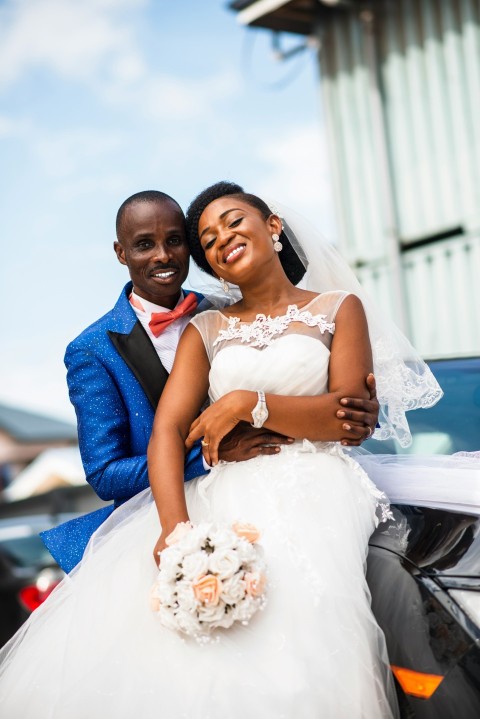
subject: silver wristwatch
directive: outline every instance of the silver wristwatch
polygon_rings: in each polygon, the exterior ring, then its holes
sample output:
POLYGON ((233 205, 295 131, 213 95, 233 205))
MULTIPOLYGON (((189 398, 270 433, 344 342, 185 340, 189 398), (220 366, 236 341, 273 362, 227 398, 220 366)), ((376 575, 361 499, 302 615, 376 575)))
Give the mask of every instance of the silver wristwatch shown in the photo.
POLYGON ((264 424, 268 418, 269 414, 266 403, 265 397, 265 393, 262 391, 257 391, 258 399, 257 403, 251 413, 253 421, 251 425, 255 428, 261 428, 264 424))

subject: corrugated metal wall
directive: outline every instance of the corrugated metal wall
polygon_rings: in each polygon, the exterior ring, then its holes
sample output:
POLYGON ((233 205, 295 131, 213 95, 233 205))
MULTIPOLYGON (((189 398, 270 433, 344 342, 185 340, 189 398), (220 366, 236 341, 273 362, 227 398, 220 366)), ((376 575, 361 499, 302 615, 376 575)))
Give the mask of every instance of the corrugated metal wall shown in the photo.
POLYGON ((480 63, 480 0, 379 0, 373 4, 373 19, 367 11, 335 12, 319 31, 321 42, 320 67, 335 178, 338 221, 341 247, 372 294, 396 315, 400 310, 392 294, 391 240, 397 243, 408 330, 417 347, 426 355, 480 352, 480 299, 477 280, 480 276, 480 63), (379 73, 371 72, 376 63, 379 73))
MULTIPOLYGON (((401 264, 407 300, 407 315, 409 335, 415 347, 426 357, 439 357, 449 355, 480 354, 480 236, 471 234, 433 243, 401 253, 401 264)), ((392 283, 392 272, 386 260, 370 261, 356 269, 357 276, 368 292, 390 316, 396 319, 391 289, 392 283)))
POLYGON ((424 355, 440 356, 446 352, 461 354, 479 351, 480 305, 480 236, 452 239, 427 245, 404 253, 403 264, 407 293, 410 298, 409 309, 413 343, 424 355))

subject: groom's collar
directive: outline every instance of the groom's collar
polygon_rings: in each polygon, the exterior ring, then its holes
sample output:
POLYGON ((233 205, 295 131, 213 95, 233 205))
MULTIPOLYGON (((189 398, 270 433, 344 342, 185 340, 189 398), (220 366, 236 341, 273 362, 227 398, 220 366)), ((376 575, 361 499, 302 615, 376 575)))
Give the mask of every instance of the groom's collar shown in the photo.
MULTIPOLYGON (((128 282, 123 289, 110 315, 108 325, 108 329, 118 333, 129 334, 138 320, 136 315, 131 305, 129 298, 133 289, 133 282, 128 282)), ((197 299, 199 305, 198 310, 206 309, 208 305, 201 294, 193 291, 197 299)), ((187 296, 192 290, 182 289, 184 296, 187 296)))
MULTIPOLYGON (((133 373, 143 389, 153 408, 155 409, 168 377, 168 372, 163 366, 153 345, 137 317, 131 305, 129 298, 134 284, 130 282, 125 285, 117 302, 110 315, 107 333, 116 350, 133 373)), ((199 303, 204 299, 202 295, 195 293, 199 303)), ((188 294, 190 290, 183 290, 184 294, 188 294)))

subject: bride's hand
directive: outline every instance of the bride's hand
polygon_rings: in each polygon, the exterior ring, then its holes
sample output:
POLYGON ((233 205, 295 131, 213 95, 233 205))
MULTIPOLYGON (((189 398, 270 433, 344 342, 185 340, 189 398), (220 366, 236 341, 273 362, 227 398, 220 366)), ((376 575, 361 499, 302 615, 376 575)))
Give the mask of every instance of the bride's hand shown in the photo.
POLYGON ((185 443, 188 451, 198 439, 203 438, 202 443, 203 452, 206 462, 212 466, 218 464, 218 450, 221 440, 241 421, 251 421, 251 412, 257 402, 257 393, 245 390, 235 390, 225 395, 206 409, 192 424, 185 443))
POLYGON ((157 541, 153 551, 153 555, 155 562, 158 568, 160 565, 160 552, 167 546, 165 542, 166 538, 170 532, 162 531, 161 535, 157 541))
MULTIPOLYGON (((154 559, 158 567, 160 566, 160 553, 168 546, 166 541, 172 533, 173 534, 179 525, 190 524, 188 516, 184 518, 180 517, 177 521, 171 521, 165 524, 165 527, 155 545, 153 552, 154 559)), ((178 532, 181 532, 183 526, 180 526, 176 533, 178 539, 178 532)))

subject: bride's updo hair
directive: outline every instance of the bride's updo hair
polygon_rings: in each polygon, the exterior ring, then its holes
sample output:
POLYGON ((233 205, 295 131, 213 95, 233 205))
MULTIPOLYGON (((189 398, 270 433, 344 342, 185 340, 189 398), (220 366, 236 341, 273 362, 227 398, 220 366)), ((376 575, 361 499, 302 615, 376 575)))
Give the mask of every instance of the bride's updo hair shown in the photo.
MULTIPOLYGON (((227 181, 221 181, 206 188, 189 205, 186 215, 187 238, 191 255, 197 265, 204 271, 213 276, 214 274, 206 259, 204 251, 199 240, 198 229, 199 220, 206 207, 212 202, 226 196, 235 197, 257 209, 266 221, 273 212, 263 200, 255 195, 245 192, 241 186, 235 183, 227 181)), ((292 247, 284 231, 279 237, 283 247, 279 254, 279 258, 286 275, 291 282, 296 285, 302 278, 305 273, 305 267, 292 247)))

